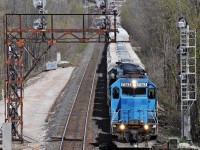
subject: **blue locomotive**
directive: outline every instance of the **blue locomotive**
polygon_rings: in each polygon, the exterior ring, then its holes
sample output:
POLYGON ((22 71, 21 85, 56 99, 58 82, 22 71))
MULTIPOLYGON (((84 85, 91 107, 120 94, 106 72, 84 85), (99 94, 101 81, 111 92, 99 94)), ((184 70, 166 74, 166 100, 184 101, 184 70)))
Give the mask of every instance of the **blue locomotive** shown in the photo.
MULTIPOLYGON (((157 102, 157 87, 148 77, 145 72, 144 66, 141 62, 134 49, 128 41, 124 42, 111 43, 108 48, 107 55, 107 80, 109 101, 108 101, 110 108, 110 126, 112 135, 115 135, 119 141, 127 143, 134 142, 140 143, 144 141, 147 141, 152 138, 156 138, 158 130, 157 102)), ((128 39, 128 33, 121 27, 117 35, 117 39, 128 39)))

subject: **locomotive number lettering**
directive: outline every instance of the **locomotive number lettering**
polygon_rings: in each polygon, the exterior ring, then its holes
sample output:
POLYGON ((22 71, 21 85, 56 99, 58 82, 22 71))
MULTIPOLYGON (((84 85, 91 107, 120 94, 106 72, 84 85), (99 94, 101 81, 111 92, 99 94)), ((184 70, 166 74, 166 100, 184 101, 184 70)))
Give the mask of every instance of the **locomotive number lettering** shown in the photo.
MULTIPOLYGON (((147 87, 149 85, 146 83, 136 83, 136 87, 142 88, 143 87, 147 87)), ((128 83, 121 83, 121 87, 133 87, 132 83, 126 82, 128 83)))
POLYGON ((147 83, 137 83, 137 87, 147 87, 147 83))
POLYGON ((121 87, 132 87, 132 83, 121 83, 121 87))

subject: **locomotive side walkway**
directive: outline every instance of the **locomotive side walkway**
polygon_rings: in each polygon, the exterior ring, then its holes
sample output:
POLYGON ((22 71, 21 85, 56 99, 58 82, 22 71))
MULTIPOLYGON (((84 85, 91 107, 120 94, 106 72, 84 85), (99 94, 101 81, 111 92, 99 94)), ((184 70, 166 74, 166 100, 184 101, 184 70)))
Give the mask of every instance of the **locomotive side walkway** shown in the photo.
MULTIPOLYGON (((57 70, 53 70, 45 72, 44 72, 33 78, 28 81, 26 86, 27 86, 24 91, 24 112, 23 110, 24 116, 24 136, 36 141, 43 141, 46 132, 44 129, 45 124, 45 120, 49 112, 49 111, 57 97, 65 86, 70 78, 72 73, 74 69, 73 67, 68 67, 66 68, 58 68, 57 70)), ((4 101, 0 101, 0 127, 4 121, 4 101)))

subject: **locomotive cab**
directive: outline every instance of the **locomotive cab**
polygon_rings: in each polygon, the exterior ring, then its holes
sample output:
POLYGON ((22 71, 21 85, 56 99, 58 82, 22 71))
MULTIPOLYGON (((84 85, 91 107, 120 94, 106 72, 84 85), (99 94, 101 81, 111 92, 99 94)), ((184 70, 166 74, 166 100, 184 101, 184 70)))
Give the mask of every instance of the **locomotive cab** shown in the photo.
POLYGON ((125 140, 128 142, 134 141, 141 142, 157 135, 158 124, 157 117, 157 89, 156 85, 151 82, 148 78, 120 78, 114 82, 111 86, 110 90, 110 96, 111 100, 110 103, 110 107, 111 115, 110 113, 111 127, 111 133, 116 136, 121 140, 125 140))

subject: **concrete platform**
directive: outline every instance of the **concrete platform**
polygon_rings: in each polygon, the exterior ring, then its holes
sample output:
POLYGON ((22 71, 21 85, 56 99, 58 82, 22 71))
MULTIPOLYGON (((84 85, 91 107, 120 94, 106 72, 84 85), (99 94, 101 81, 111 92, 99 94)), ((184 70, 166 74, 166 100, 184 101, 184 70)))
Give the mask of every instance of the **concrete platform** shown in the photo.
MULTIPOLYGON (((45 124, 45 120, 49 112, 49 110, 54 103, 57 97, 65 86, 70 78, 72 73, 74 69, 73 67, 68 67, 66 68, 59 68, 55 70, 44 72, 35 77, 31 79, 26 83, 26 87, 24 91, 24 107, 23 114, 24 120, 23 118, 24 124, 24 132, 25 140, 30 140, 34 143, 41 142, 44 140, 44 136, 46 135, 45 124)), ((4 121, 4 101, 0 101, 0 127, 4 121)))

